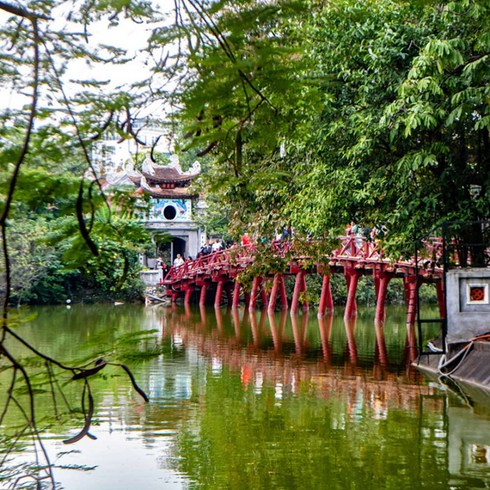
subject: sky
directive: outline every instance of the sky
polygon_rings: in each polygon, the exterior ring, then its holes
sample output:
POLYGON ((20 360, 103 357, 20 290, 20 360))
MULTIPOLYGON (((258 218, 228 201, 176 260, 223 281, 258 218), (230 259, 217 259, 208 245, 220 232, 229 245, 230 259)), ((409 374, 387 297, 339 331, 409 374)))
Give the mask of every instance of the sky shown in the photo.
MULTIPOLYGON (((90 43, 95 42, 99 44, 113 45, 127 50, 129 56, 134 57, 133 61, 124 66, 107 63, 94 67, 89 67, 83 59, 76 59, 70 62, 68 71, 64 78, 65 81, 72 79, 88 79, 92 78, 109 82, 108 87, 113 88, 129 83, 138 81, 149 73, 149 67, 145 65, 141 51, 144 47, 154 25, 144 24, 137 24, 129 20, 121 18, 118 26, 108 26, 107 22, 99 22, 90 26, 90 43)), ((13 89, 0 86, 0 110, 9 107, 19 107, 28 100, 21 96, 18 89, 13 89)), ((65 29, 68 24, 66 18, 68 3, 61 8, 52 11, 53 20, 49 21, 55 29, 65 29)), ((152 3, 159 8, 161 13, 170 13, 174 5, 173 0, 157 0, 152 3)), ((4 43, 0 36, 0 55, 9 56, 8 43, 4 43)), ((0 26, 7 22, 8 15, 0 10, 0 26)), ((25 6, 27 2, 16 2, 12 0, 13 4, 25 6)), ((30 72, 26 71, 26 78, 30 78, 30 72)))
MULTIPOLYGON (((110 45, 125 49, 133 59, 130 63, 123 65, 105 63, 91 68, 84 59, 74 59, 69 63, 67 72, 63 77, 63 86, 68 96, 73 95, 79 91, 80 87, 69 83, 69 80, 93 79, 108 82, 104 90, 111 91, 119 87, 145 79, 150 73, 149 65, 144 63, 144 53, 140 53, 144 48, 153 28, 173 20, 171 13, 174 7, 174 0, 153 0, 153 5, 158 6, 160 14, 165 14, 166 19, 158 24, 139 24, 121 17, 117 26, 109 26, 107 21, 102 21, 90 25, 90 43, 110 45)), ((30 95, 32 90, 29 85, 32 79, 32 65, 27 65, 21 78, 24 88, 2 85, 0 78, 0 113, 9 110, 17 110, 31 103, 30 95)), ((73 29, 73 24, 66 20, 69 9, 82 3, 78 0, 64 2, 63 7, 51 12, 52 19, 47 21, 52 29, 67 32, 73 29)), ((133 115, 141 119, 150 116, 164 117, 168 109, 164 98, 133 115)), ((0 63, 10 55, 9 44, 0 34, 0 63)), ((172 136, 168 135, 159 142, 159 151, 170 151, 173 145, 172 136)), ((49 87, 42 86, 41 100, 45 106, 50 91, 49 87)), ((0 28, 4 26, 10 14, 7 14, 0 9, 0 28)), ((24 0, 20 1, 10 0, 13 5, 26 7, 28 2, 24 0)), ((54 101, 51 107, 55 109, 63 107, 54 101)), ((66 114, 64 107, 61 112, 54 112, 54 118, 59 114, 66 114)), ((60 92, 54 93, 56 97, 60 97, 60 92)), ((44 124, 39 119, 37 125, 44 124)), ((80 27, 76 26, 76 30, 80 32, 80 27)), ((57 65, 61 66, 60 59, 57 65)))

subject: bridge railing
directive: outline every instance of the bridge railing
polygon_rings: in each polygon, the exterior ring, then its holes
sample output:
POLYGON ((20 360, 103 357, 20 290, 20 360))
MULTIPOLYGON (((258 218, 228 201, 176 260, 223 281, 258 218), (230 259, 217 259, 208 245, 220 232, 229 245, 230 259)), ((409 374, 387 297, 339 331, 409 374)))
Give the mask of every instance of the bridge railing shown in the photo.
POLYGON ((365 237, 349 235, 341 236, 339 238, 341 245, 339 249, 333 251, 332 256, 337 257, 341 256, 346 257, 366 259, 380 259, 382 256, 382 252, 379 248, 377 241, 367 240, 365 237))
POLYGON ((256 247, 252 244, 247 246, 233 246, 227 249, 222 250, 199 256, 195 259, 185 261, 184 264, 178 266, 172 265, 170 268, 163 281, 164 285, 174 283, 200 275, 209 274, 221 268, 225 268, 231 265, 238 267, 244 267, 248 264, 253 261, 253 257, 256 251, 256 247))
MULTIPOLYGON (((212 275, 226 269, 229 274, 243 269, 253 261, 258 248, 253 244, 244 246, 236 245, 226 249, 199 256, 193 260, 189 260, 178 266, 172 265, 162 282, 168 285, 188 279, 192 279, 200 275, 212 275)), ((348 235, 339 237, 340 241, 340 247, 332 252, 330 259, 337 259, 362 262, 388 262, 377 240, 370 240, 363 237, 348 235)), ((418 257, 418 267, 425 270, 439 267, 442 262, 443 252, 442 240, 437 237, 432 237, 423 241, 424 251, 418 257)), ((285 257, 289 253, 294 252, 294 242, 289 240, 281 241, 273 240, 270 249, 275 256, 285 257)), ((400 259, 393 264, 408 267, 415 267, 415 257, 409 259, 400 259)))

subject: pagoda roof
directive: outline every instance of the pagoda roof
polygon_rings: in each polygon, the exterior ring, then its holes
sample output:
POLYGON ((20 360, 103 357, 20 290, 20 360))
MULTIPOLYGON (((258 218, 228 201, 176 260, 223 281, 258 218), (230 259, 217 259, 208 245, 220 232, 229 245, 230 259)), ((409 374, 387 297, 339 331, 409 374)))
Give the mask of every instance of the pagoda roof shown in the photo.
POLYGON ((114 172, 105 176, 106 187, 115 187, 123 185, 134 185, 139 193, 145 192, 156 198, 177 198, 179 199, 196 197, 198 194, 190 191, 189 185, 194 178, 200 174, 200 166, 197 161, 188 171, 184 172, 182 170, 176 156, 172 158, 172 162, 167 166, 156 165, 148 155, 142 166, 141 172, 136 169, 132 163, 128 163, 125 167, 123 171, 114 172), (163 188, 162 184, 169 184, 168 188, 163 188))
POLYGON ((179 199, 196 197, 199 194, 190 192, 188 187, 180 187, 170 188, 164 189, 158 186, 154 186, 150 184, 144 176, 142 176, 140 182, 140 189, 148 193, 153 197, 160 198, 177 198, 179 199))
POLYGON ((150 157, 148 155, 143 163, 141 173, 149 181, 159 183, 188 184, 200 174, 200 164, 196 161, 188 171, 183 172, 177 158, 173 156, 171 163, 164 166, 158 165, 151 161, 150 157))

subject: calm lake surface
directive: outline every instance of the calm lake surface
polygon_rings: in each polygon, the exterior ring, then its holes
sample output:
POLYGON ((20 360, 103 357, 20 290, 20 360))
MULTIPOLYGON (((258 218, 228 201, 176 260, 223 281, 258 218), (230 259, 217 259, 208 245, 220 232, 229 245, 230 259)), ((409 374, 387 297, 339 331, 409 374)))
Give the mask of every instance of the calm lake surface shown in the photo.
MULTIPOLYGON (((77 306, 21 310, 17 331, 43 352, 66 364, 102 357, 129 365, 139 386, 151 397, 145 404, 122 369, 109 365, 91 379, 96 414, 89 432, 98 439, 85 437, 75 444, 65 445, 62 441, 80 431, 84 419, 53 423, 53 413, 60 409, 46 393, 38 395, 37 415, 46 422, 45 444, 59 485, 67 490, 178 489, 208 488, 213 489, 457 489, 490 488, 490 402, 474 400, 436 380, 430 381, 409 365, 413 352, 406 343, 405 309, 388 308, 385 328, 374 328, 373 309, 359 309, 357 321, 344 325, 342 309, 319 321, 315 311, 292 318, 288 312, 268 316, 266 312, 256 312, 175 307, 109 306, 77 306), (137 341, 141 331, 148 334, 141 342, 137 341)), ((68 404, 80 407, 83 380, 71 381, 69 372, 59 380, 68 404)), ((15 415, 8 416, 2 431, 15 424, 15 415)), ((6 380, 2 378, 0 401, 5 401, 6 380)), ((29 449, 15 457, 21 460, 33 456, 29 449)), ((20 356, 21 348, 13 344, 11 348, 20 356)))

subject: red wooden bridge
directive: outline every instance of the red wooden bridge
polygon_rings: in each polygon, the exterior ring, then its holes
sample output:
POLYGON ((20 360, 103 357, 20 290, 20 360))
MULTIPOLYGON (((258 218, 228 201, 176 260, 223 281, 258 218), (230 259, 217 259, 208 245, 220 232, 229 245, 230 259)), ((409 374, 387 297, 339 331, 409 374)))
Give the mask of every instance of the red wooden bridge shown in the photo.
POLYGON ((345 236, 340 238, 341 246, 312 266, 310 257, 294 253, 295 247, 293 242, 273 242, 268 250, 278 261, 287 261, 287 272, 270 271, 254 276, 248 287, 241 285, 241 279, 246 271, 251 269, 259 252, 255 245, 237 246, 187 261, 182 266, 172 266, 163 281, 168 296, 174 302, 181 296, 186 305, 198 294, 200 305, 204 305, 209 295, 214 295, 214 306, 220 306, 225 292, 228 304, 237 307, 243 299, 247 307, 254 309, 259 301, 272 312, 279 301, 281 308, 291 308, 291 313, 297 313, 301 304, 304 310, 309 307, 305 294, 307 289, 306 274, 320 274, 323 279, 317 315, 322 316, 334 308, 330 283, 331 273, 343 274, 347 284, 347 298, 345 316, 349 318, 356 315, 356 292, 359 279, 364 275, 372 275, 374 282, 376 301, 375 321, 384 321, 388 282, 395 277, 403 280, 407 310, 407 323, 413 324, 415 320, 417 289, 423 283, 435 283, 441 317, 445 317, 443 290, 443 268, 439 265, 442 254, 442 241, 436 238, 425 241, 425 253, 418 259, 392 261, 385 257, 375 241, 370 241, 358 236, 345 236), (288 276, 294 278, 294 287, 292 298, 287 298, 285 280, 288 276))

